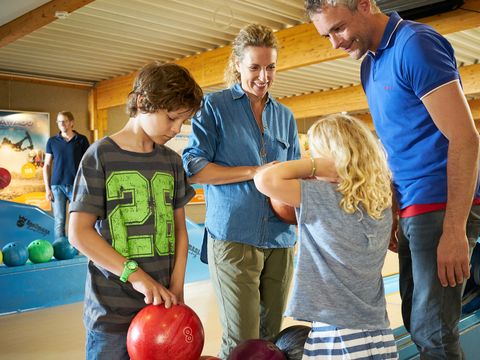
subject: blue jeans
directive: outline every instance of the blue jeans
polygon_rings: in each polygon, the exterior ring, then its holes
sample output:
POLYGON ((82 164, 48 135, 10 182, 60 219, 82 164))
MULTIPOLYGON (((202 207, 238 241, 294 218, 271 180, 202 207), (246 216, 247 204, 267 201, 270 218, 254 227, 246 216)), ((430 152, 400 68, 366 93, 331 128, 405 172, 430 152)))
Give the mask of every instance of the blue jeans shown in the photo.
POLYGON ((86 360, 129 360, 126 344, 127 332, 117 333, 110 333, 87 329, 86 336, 86 360))
POLYGON ((70 202, 72 198, 73 185, 52 185, 51 188, 54 197, 54 201, 52 203, 52 207, 54 219, 54 235, 55 239, 65 236, 66 209, 66 204, 67 200, 70 202))
MULTIPOLYGON (((400 293, 402 300, 402 315, 405 327, 410 332, 412 340, 417 346, 421 359, 446 359, 451 360, 464 358, 463 352, 460 345, 458 327, 461 311, 461 303, 463 288, 463 283, 453 287, 442 287, 439 281, 437 273, 437 247, 442 234, 445 211, 436 211, 412 217, 400 219, 400 225, 398 251, 400 268, 400 293)), ((480 232, 480 206, 473 206, 468 219, 466 232, 472 252, 480 232)))

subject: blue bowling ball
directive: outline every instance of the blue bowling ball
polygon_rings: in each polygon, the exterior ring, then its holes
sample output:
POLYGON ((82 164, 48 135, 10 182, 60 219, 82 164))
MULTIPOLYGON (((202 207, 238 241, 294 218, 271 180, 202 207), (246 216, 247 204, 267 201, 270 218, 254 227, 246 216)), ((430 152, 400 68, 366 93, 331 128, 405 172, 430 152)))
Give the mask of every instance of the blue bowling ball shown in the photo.
POLYGON ((78 250, 76 249, 69 243, 68 238, 64 237, 62 237, 54 241, 53 245, 54 253, 54 257, 58 260, 65 260, 74 258, 78 253, 78 250))
POLYGON ((18 241, 14 241, 7 244, 2 248, 3 260, 4 264, 11 267, 16 266, 22 266, 27 262, 29 253, 28 252, 27 246, 18 241))

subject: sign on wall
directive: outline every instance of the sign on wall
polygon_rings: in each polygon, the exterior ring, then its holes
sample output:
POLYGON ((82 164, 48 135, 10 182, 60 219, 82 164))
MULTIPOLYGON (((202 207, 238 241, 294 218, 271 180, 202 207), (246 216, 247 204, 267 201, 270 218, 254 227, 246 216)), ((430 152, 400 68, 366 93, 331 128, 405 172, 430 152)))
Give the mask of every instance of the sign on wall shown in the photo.
POLYGON ((0 110, 0 199, 33 205, 37 206, 45 210, 50 210, 50 204, 45 200, 45 196, 42 170, 44 159, 46 143, 49 137, 50 129, 49 113, 4 110, 0 110))

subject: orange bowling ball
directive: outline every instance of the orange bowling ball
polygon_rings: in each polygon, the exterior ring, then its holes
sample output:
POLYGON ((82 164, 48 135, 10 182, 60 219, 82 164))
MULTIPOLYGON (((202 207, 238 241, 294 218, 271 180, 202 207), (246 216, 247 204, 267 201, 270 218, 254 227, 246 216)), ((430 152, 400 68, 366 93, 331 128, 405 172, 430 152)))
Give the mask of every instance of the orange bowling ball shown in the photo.
POLYGON ((278 200, 273 199, 269 197, 269 202, 272 209, 272 210, 277 217, 282 221, 289 224, 296 225, 297 221, 295 212, 295 208, 278 200))

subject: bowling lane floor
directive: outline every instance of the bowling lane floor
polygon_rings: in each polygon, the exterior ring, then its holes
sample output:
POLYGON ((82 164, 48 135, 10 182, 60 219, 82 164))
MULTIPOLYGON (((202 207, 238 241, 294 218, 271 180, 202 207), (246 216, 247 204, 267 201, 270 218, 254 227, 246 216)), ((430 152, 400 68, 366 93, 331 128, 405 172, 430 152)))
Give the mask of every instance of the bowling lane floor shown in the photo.
MULTIPOLYGON (((81 318, 82 314, 82 303, 66 305, 4 316, 0 316, 0 360, 78 360, 85 359, 84 345, 85 335, 81 318)), ((213 289, 209 281, 204 281, 187 284, 185 290, 185 302, 194 309, 201 319, 205 330, 205 345, 202 355, 216 355, 220 345, 221 331, 213 289)), ((400 310, 400 298, 398 293, 387 295, 387 308, 392 328, 402 325, 400 310)), ((389 252, 383 270, 384 277, 398 272, 398 262, 395 254, 389 252)), ((299 323, 290 318, 285 318, 284 327, 299 323)))

